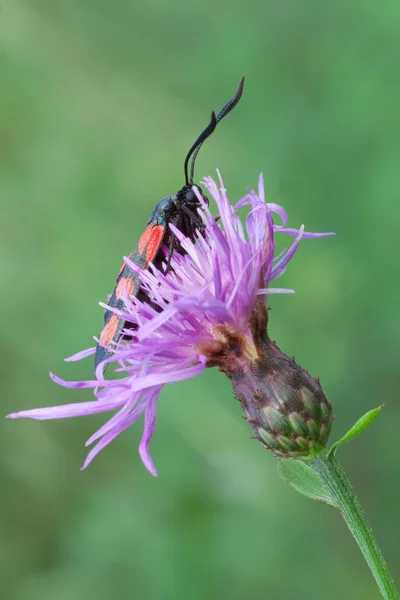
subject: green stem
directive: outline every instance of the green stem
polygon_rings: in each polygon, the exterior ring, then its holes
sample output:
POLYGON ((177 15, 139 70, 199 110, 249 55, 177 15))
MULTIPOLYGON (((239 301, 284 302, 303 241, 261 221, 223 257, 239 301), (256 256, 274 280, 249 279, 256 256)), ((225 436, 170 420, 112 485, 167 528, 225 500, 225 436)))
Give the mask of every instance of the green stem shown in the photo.
POLYGON ((375 537, 361 506, 345 473, 333 455, 322 454, 311 461, 307 461, 308 466, 312 467, 328 490, 332 499, 341 512, 344 519, 371 570, 382 595, 387 600, 398 600, 399 597, 383 556, 376 542, 375 537))

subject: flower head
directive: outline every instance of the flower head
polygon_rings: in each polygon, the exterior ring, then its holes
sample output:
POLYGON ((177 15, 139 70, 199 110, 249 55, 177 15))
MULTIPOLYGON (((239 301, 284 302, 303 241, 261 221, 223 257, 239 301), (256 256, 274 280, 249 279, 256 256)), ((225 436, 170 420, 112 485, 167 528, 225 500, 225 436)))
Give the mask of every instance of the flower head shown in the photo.
MULTIPOLYGON (((96 400, 62 406, 29 410, 11 414, 10 418, 56 419, 118 410, 87 442, 87 446, 98 441, 87 456, 83 468, 120 433, 131 425, 144 413, 144 433, 138 449, 146 468, 155 476, 156 471, 149 452, 149 444, 155 424, 158 397, 163 385, 197 376, 207 367, 216 365, 229 376, 255 434, 265 446, 279 452, 280 442, 284 437, 278 426, 278 433, 264 432, 266 419, 259 416, 260 409, 264 415, 270 387, 261 403, 258 393, 258 408, 252 410, 246 391, 256 398, 259 387, 254 377, 250 385, 248 375, 254 372, 271 379, 266 362, 268 338, 266 329, 268 318, 265 296, 272 293, 290 293, 294 290, 271 287, 271 283, 284 273, 302 238, 316 238, 331 234, 306 233, 303 226, 299 230, 286 228, 287 214, 281 206, 265 202, 263 179, 260 175, 257 194, 253 189, 233 207, 230 203, 219 172, 220 190, 213 179, 207 177, 203 183, 216 203, 220 219, 216 220, 200 196, 202 208, 199 212, 205 226, 194 243, 172 225, 170 226, 187 254, 174 253, 168 275, 151 266, 145 271, 125 258, 125 262, 141 278, 144 294, 141 298, 124 296, 124 312, 107 307, 134 327, 125 329, 125 339, 115 346, 113 356, 105 361, 117 363, 116 372, 125 376, 117 379, 105 379, 102 364, 97 368, 95 379, 81 382, 67 382, 52 374, 53 381, 70 388, 93 388, 96 400), (295 238, 291 246, 278 256, 274 256, 275 244, 274 237, 278 232, 295 238), (246 205, 250 208, 244 228, 238 214, 239 209, 246 205), (283 223, 274 224, 275 214, 283 223)), ((287 423, 293 421, 304 438, 310 438, 302 423, 289 415, 283 425, 284 434, 289 436, 287 423)), ((95 349, 91 348, 66 360, 78 360, 94 353, 95 349)), ((327 417, 322 438, 329 432, 331 422, 327 417)), ((269 411, 274 427, 279 419, 269 411)), ((294 443, 285 442, 292 454, 294 443)), ((308 388, 301 393, 310 395, 308 388)))

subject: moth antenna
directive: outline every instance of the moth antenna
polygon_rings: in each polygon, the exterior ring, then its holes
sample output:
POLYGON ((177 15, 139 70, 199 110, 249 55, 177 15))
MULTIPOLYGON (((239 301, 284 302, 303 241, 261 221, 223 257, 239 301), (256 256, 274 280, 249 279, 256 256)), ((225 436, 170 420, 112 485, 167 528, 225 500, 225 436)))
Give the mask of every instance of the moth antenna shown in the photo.
MULTIPOLYGON (((188 165, 190 157, 197 147, 200 147, 203 142, 212 134, 216 126, 217 122, 217 118, 214 111, 213 111, 211 115, 211 119, 209 124, 200 135, 190 149, 186 157, 184 165, 185 181, 187 186, 189 184, 188 171, 188 165)), ((192 178, 190 183, 193 183, 192 178)))
POLYGON ((243 93, 245 77, 242 77, 237 90, 235 94, 221 110, 217 116, 215 125, 212 131, 203 139, 199 138, 192 148, 187 159, 187 161, 189 157, 193 151, 193 155, 190 170, 190 179, 188 182, 187 171, 186 169, 187 165, 185 161, 185 171, 186 183, 193 184, 195 163, 198 154, 202 144, 212 132, 215 128, 217 123, 221 121, 238 103, 243 93))

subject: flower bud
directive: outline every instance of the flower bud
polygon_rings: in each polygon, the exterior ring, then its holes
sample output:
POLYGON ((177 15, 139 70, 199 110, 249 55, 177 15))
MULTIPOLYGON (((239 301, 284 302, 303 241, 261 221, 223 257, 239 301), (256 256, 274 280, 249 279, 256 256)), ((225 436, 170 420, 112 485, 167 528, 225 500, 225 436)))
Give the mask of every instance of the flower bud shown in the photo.
POLYGON ((245 418, 253 429, 254 437, 260 441, 266 449, 272 450, 275 455, 282 458, 296 458, 316 455, 326 446, 333 421, 332 406, 321 387, 318 379, 314 379, 291 358, 282 353, 278 347, 267 338, 259 349, 258 359, 244 363, 227 373, 231 380, 237 398, 241 404, 245 418))

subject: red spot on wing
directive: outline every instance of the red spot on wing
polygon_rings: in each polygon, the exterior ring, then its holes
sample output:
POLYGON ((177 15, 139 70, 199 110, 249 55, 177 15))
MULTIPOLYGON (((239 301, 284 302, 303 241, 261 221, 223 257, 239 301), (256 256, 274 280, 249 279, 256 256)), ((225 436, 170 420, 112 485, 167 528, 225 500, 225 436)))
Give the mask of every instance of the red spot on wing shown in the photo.
POLYGON ((104 327, 100 334, 100 340, 102 344, 107 345, 113 339, 118 327, 118 322, 119 320, 116 314, 113 314, 109 320, 104 327))
POLYGON ((121 274, 124 269, 126 265, 125 262, 124 262, 121 267, 119 271, 119 274, 121 274))
POLYGON ((165 234, 165 226, 161 225, 154 225, 150 224, 146 229, 139 241, 138 248, 140 255, 145 251, 146 262, 152 262, 156 255, 158 251, 165 234))
POLYGON ((133 278, 130 278, 122 277, 118 283, 115 290, 116 298, 119 299, 122 297, 123 290, 125 289, 126 293, 128 297, 131 296, 134 290, 135 286, 135 282, 133 278))

